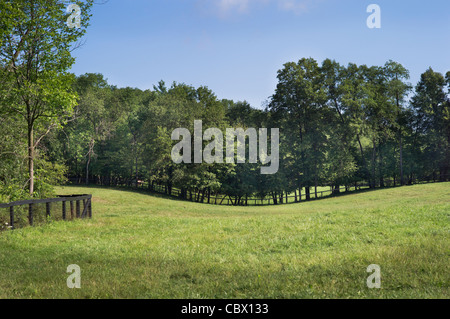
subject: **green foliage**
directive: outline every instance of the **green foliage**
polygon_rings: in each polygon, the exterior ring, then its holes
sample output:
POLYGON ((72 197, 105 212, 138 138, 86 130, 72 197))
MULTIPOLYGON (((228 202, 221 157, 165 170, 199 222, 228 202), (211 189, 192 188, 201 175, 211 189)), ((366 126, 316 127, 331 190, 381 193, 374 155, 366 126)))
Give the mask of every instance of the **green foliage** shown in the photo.
POLYGON ((2 80, 0 87, 0 113, 7 114, 14 116, 19 115, 25 128, 23 133, 27 139, 28 159, 28 171, 29 195, 33 196, 35 184, 34 168, 36 157, 36 150, 41 140, 51 129, 60 128, 71 114, 76 103, 77 96, 72 89, 73 75, 67 72, 75 61, 71 54, 72 46, 83 36, 89 23, 90 16, 89 12, 94 0, 76 1, 83 13, 83 17, 80 28, 69 28, 65 23, 69 15, 65 11, 66 1, 56 1, 38 0, 32 1, 18 0, 2 2, 0 13, 0 24, 3 28, 0 34, 0 73, 2 80))
POLYGON ((93 0, 75 1, 82 11, 81 28, 70 28, 65 24, 70 13, 65 12, 66 1, 1 1, 0 8, 0 176, 2 200, 23 197, 23 190, 28 186, 30 196, 44 196, 51 193, 51 184, 58 183, 66 176, 75 182, 136 186, 146 181, 150 189, 155 183, 164 185, 169 194, 174 186, 181 190, 184 196, 192 192, 199 194, 223 193, 237 200, 250 196, 281 198, 285 194, 305 190, 309 199, 310 188, 368 183, 372 188, 390 183, 412 183, 417 179, 434 179, 447 180, 450 176, 450 71, 443 75, 430 69, 423 74, 410 102, 409 70, 391 59, 381 67, 351 64, 344 66, 328 58, 320 64, 312 58, 303 58, 296 62, 287 62, 277 74, 278 85, 265 110, 254 109, 245 101, 220 100, 207 86, 196 87, 174 82, 170 87, 162 80, 150 90, 143 91, 135 88, 118 88, 109 84, 102 74, 90 73, 76 77, 68 72, 74 63, 71 51, 79 46, 89 24, 93 0), (226 127, 280 128, 280 167, 276 176, 259 176, 260 164, 174 164, 171 159, 171 131, 182 126, 192 131, 194 120, 202 120, 204 128, 216 127, 224 131, 226 127))
MULTIPOLYGON (((410 183, 417 179, 431 179, 446 160, 445 141, 448 124, 448 100, 444 91, 445 79, 441 76, 439 80, 438 113, 427 111, 427 89, 432 90, 431 80, 418 85, 411 107, 407 98, 412 86, 408 83, 409 73, 400 63, 389 61, 382 67, 350 64, 346 67, 328 59, 319 64, 311 58, 285 64, 278 74, 279 84, 266 110, 253 109, 247 102, 221 101, 206 87, 197 88, 181 83, 174 83, 169 87, 161 80, 152 92, 129 88, 117 88, 108 84, 101 74, 86 74, 78 77, 74 85, 79 97, 74 116, 63 130, 47 136, 44 140, 45 148, 52 162, 58 161, 68 166, 68 174, 72 181, 110 185, 122 185, 135 186, 145 180, 150 188, 155 184, 164 184, 167 194, 177 187, 185 198, 191 193, 206 195, 219 193, 228 196, 236 203, 247 197, 272 197, 278 203, 283 195, 297 192, 315 190, 324 186, 367 184, 371 187, 410 183), (273 177, 259 175, 260 164, 174 164, 171 158, 171 150, 176 141, 171 141, 171 131, 182 126, 192 132, 194 120, 202 120, 204 129, 215 126, 223 131, 228 127, 256 128, 261 127, 280 128, 280 169, 273 177)), ((425 79, 434 77, 428 74, 424 74, 425 79)), ((442 178, 449 178, 443 171, 442 178)))
POLYGON ((415 113, 415 123, 417 139, 423 140, 423 146, 421 149, 423 156, 429 160, 429 164, 427 168, 427 173, 435 175, 438 171, 441 180, 445 180, 450 172, 450 104, 445 92, 446 81, 443 75, 429 68, 422 76, 416 88, 416 93, 412 99, 412 103, 415 113))
POLYGON ((50 198, 55 196, 56 194, 53 186, 58 185, 64 185, 67 181, 67 168, 65 165, 54 163, 49 162, 44 157, 40 157, 36 164, 36 181, 34 197, 41 198, 50 198))

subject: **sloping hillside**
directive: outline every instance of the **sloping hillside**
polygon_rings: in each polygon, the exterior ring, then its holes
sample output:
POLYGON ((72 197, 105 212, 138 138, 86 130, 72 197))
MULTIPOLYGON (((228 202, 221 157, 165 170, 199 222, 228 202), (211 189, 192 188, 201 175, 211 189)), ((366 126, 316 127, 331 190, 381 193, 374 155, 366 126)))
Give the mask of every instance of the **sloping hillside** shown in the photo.
POLYGON ((380 190, 298 204, 260 207, 236 207, 214 206, 174 200, 148 194, 102 188, 66 187, 57 189, 60 194, 92 193, 94 197, 92 221, 56 222, 40 227, 31 227, 0 233, 0 298, 220 298, 384 298, 449 297, 449 254, 450 182, 380 190), (381 266, 382 289, 368 289, 366 281, 369 274, 365 271, 371 263, 381 266), (70 289, 66 287, 67 265, 76 264, 81 268, 81 289, 70 289))

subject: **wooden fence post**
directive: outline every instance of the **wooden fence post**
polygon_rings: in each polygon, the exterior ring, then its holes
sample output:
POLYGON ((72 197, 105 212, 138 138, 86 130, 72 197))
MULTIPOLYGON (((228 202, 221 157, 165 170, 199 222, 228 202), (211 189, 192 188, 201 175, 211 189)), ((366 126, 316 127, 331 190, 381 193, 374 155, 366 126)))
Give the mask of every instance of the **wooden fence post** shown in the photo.
POLYGON ((29 222, 30 226, 33 226, 33 204, 29 204, 29 214, 28 219, 29 217, 29 222))
POLYGON ((86 199, 83 199, 83 212, 81 216, 81 218, 85 218, 87 214, 87 204, 86 199))
POLYGON ((62 216, 63 220, 66 220, 66 201, 63 201, 62 204, 62 216))
POLYGON ((14 206, 11 206, 10 209, 10 225, 13 230, 14 228, 14 206))
POLYGON ((79 218, 80 216, 80 202, 78 199, 76 202, 76 218, 79 218))
POLYGON ((46 214, 47 218, 49 218, 51 214, 50 205, 52 203, 48 202, 46 204, 46 214))
POLYGON ((90 196, 90 198, 88 200, 88 214, 89 218, 92 218, 92 196, 90 196))
POLYGON ((36 205, 45 204, 45 216, 47 220, 53 217, 51 211, 53 203, 57 203, 62 202, 62 219, 64 220, 68 219, 67 212, 67 201, 70 201, 72 218, 74 213, 74 202, 76 202, 76 216, 79 218, 85 218, 87 217, 92 218, 92 195, 80 195, 64 196, 62 195, 57 198, 45 199, 37 199, 25 200, 7 203, 0 203, 0 209, 9 209, 9 224, 8 228, 12 229, 16 229, 16 224, 15 215, 16 211, 15 207, 23 207, 24 209, 28 206, 28 214, 27 218, 30 226, 34 226, 34 216, 37 212, 38 220, 39 222, 44 216, 44 212, 41 213, 41 209, 36 210, 36 205), (83 213, 80 212, 81 201, 83 201, 83 213))

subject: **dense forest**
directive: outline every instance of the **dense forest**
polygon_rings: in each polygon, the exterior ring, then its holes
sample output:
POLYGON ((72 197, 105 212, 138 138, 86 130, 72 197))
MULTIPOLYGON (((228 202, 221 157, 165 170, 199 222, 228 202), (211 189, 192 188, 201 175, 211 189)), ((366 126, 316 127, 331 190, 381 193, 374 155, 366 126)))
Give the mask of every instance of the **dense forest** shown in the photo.
MULTIPOLYGON (((196 87, 183 83, 174 83, 167 87, 162 80, 151 89, 119 88, 108 82, 102 74, 90 73, 76 77, 68 71, 74 60, 70 55, 71 45, 83 36, 89 19, 84 19, 80 29, 69 29, 59 22, 67 18, 62 4, 50 7, 40 0, 33 6, 25 1, 16 1, 24 7, 16 7, 8 1, 2 3, 0 48, 0 201, 10 201, 28 197, 44 197, 52 194, 52 185, 66 182, 115 186, 123 185, 132 186, 144 185, 151 189, 161 184, 169 195, 175 187, 186 197, 189 192, 227 195, 237 199, 245 196, 278 198, 284 194, 304 194, 307 198, 320 186, 334 187, 363 184, 373 187, 410 184, 422 180, 450 180, 450 71, 444 75, 430 68, 422 74, 419 82, 414 86, 409 83, 409 71, 398 62, 388 61, 384 66, 342 65, 330 58, 320 63, 312 58, 286 63, 278 73, 278 85, 263 109, 254 108, 244 101, 221 100, 206 86, 196 87), (188 128, 192 133, 194 120, 202 120, 204 129, 214 127, 224 130, 229 127, 254 128, 280 128, 280 171, 272 175, 260 175, 260 164, 249 163, 239 164, 175 164, 170 157, 175 142, 170 137, 175 128, 188 128)), ((87 1, 82 11, 88 11, 93 1, 87 1)))
MULTIPOLYGON (((74 78, 73 90, 78 97, 76 105, 61 127, 42 128, 42 137, 36 148, 36 195, 43 194, 50 189, 49 184, 67 181, 85 184, 136 186, 144 182, 149 188, 163 184, 168 194, 174 186, 185 194, 189 192, 221 194, 239 198, 244 196, 277 197, 283 194, 305 191, 306 198, 320 186, 328 185, 333 187, 365 183, 372 187, 409 184, 419 180, 449 180, 450 110, 449 104, 450 72, 445 76, 428 68, 413 91, 408 81, 408 71, 400 64, 390 61, 381 67, 370 67, 351 64, 343 66, 333 60, 324 60, 321 65, 312 58, 288 63, 278 73, 278 85, 264 110, 253 108, 247 103, 220 99, 207 87, 196 88, 182 83, 174 83, 169 87, 162 81, 151 90, 144 91, 134 88, 118 88, 112 85, 100 74, 87 74, 74 78), (177 142, 170 139, 174 128, 184 127, 192 131, 194 120, 203 119, 203 128, 214 127, 224 129, 230 127, 255 128, 264 127, 280 129, 280 169, 275 175, 260 175, 260 164, 175 164, 171 158, 172 146, 177 142)), ((7 199, 24 196, 28 188, 27 146, 26 129, 20 122, 20 114, 2 112, 0 132, 0 179, 2 196, 7 199)))

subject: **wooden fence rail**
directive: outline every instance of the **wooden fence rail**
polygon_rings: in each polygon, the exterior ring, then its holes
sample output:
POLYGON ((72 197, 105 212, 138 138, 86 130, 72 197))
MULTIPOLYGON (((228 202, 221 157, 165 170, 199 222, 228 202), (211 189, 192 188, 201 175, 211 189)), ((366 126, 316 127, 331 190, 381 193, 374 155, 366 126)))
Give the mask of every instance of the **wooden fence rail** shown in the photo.
POLYGON ((67 220, 67 207, 66 203, 70 202, 70 218, 92 218, 92 195, 62 195, 57 198, 30 200, 25 200, 7 203, 0 203, 0 209, 5 208, 9 208, 9 225, 13 230, 15 227, 15 207, 28 205, 28 222, 31 227, 34 223, 34 206, 40 204, 45 204, 46 217, 50 217, 51 213, 51 207, 52 203, 57 203, 62 202, 62 210, 61 214, 63 220, 67 220), (83 203, 83 209, 81 212, 81 203, 83 203), (76 204, 74 213, 74 203, 76 204))
POLYGON ((367 189, 370 187, 365 184, 347 187, 344 186, 339 188, 339 190, 334 188, 329 190, 316 191, 312 190, 309 195, 309 200, 305 193, 294 195, 282 195, 278 194, 276 197, 276 204, 274 199, 271 195, 264 198, 254 198, 256 197, 249 198, 244 196, 237 200, 231 196, 221 195, 205 196, 196 192, 188 192, 183 199, 181 190, 174 188, 172 188, 170 195, 166 191, 166 186, 155 184, 152 187, 152 191, 174 197, 194 202, 211 204, 215 205, 236 206, 259 206, 283 204, 288 203, 297 203, 305 201, 312 200, 352 191, 351 189, 358 190, 367 189))
MULTIPOLYGON (((325 190, 317 191, 317 194, 312 188, 309 194, 309 199, 304 192, 293 195, 283 195, 277 194, 276 200, 271 196, 267 196, 264 198, 256 198, 254 197, 248 198, 244 196, 239 199, 236 199, 230 196, 215 194, 210 194, 211 196, 200 193, 197 191, 189 191, 185 192, 183 197, 181 190, 172 187, 170 194, 166 191, 169 191, 166 185, 152 184, 150 190, 154 192, 189 201, 208 204, 231 206, 259 206, 274 205, 290 203, 295 203, 329 197, 339 194, 352 192, 362 190, 371 189, 368 183, 351 185, 343 186, 338 189, 332 188, 325 190)), ((434 179, 422 179, 420 180, 415 180, 415 183, 407 184, 410 185, 424 183, 431 183, 442 182, 434 179)), ((376 187, 372 189, 398 187, 394 185, 392 186, 376 187)))

